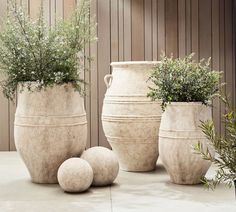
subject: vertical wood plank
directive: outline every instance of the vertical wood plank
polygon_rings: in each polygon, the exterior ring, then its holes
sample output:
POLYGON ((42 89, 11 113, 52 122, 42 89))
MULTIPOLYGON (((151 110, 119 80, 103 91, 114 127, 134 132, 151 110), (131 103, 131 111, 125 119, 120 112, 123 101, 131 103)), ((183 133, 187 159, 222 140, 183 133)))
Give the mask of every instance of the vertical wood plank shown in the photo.
MULTIPOLYGON (((9 149, 10 151, 14 151, 16 150, 14 140, 14 119, 16 107, 17 97, 15 97, 13 101, 15 102, 9 101, 8 102, 8 123, 5 124, 8 124, 9 134, 9 145, 8 143, 9 149)), ((24 11, 25 9, 26 15, 28 12, 28 8, 25 8, 29 5, 24 1, 22 0, 17 0, 16 3, 17 7, 23 7, 24 11)))
MULTIPOLYGON (((224 0, 220 0, 220 17, 219 21, 220 27, 220 62, 220 70, 224 72, 222 77, 221 82, 225 82, 225 47, 225 9, 224 0)), ((220 116, 225 113, 225 106, 221 101, 220 108, 220 116)), ((221 127, 220 131, 221 135, 224 135, 225 130, 225 126, 224 123, 221 122, 220 129, 221 127)))
POLYGON ((124 35, 124 60, 127 61, 131 61, 131 1, 133 0, 125 0, 124 3, 124 35))
MULTIPOLYGON (((85 107, 87 118, 88 125, 87 134, 87 148, 91 147, 91 90, 89 86, 90 85, 91 73, 86 69, 91 68, 91 65, 89 61, 87 60, 85 60, 85 65, 84 63, 85 69, 84 71, 85 81, 88 85, 85 86, 85 90, 86 94, 85 99, 85 107)), ((88 44, 85 46, 84 53, 87 58, 88 57, 90 56, 90 44, 88 44)))
POLYGON ((101 115, 104 96, 104 95, 106 91, 106 87, 104 81, 104 77, 105 75, 110 73, 110 1, 98 1, 98 8, 97 12, 98 22, 98 38, 99 36, 98 45, 98 93, 99 101, 98 105, 99 117, 98 121, 99 125, 99 145, 102 146, 109 146, 109 145, 103 131, 101 120, 101 115))
MULTIPOLYGON (((15 151, 16 149, 14 139, 14 125, 15 113, 16 109, 17 97, 15 97, 13 101, 9 101, 8 106, 8 125, 9 131, 9 150, 11 151, 15 151)), ((28 15, 29 12, 29 2, 25 0, 17 0, 16 2, 17 6, 21 6, 28 15)))
MULTIPOLYGON (((91 82, 91 74, 93 74, 89 71, 85 71, 85 79, 88 84, 88 86, 86 86, 86 91, 88 95, 86 97, 86 101, 85 101, 87 117, 88 125, 88 129, 87 144, 87 148, 91 147, 91 133, 92 129, 91 124, 91 113, 92 115, 91 106, 91 86, 90 88, 91 82)), ((85 53, 86 57, 90 57, 91 55, 91 43, 88 43, 85 47, 85 53)), ((96 23, 94 19, 95 17, 91 10, 92 3, 90 0, 90 11, 89 9, 90 15, 90 24, 93 20, 96 23)), ((91 70, 91 61, 86 60, 85 67, 91 70)), ((78 0, 77 0, 77 6, 79 2, 78 0)))
POLYGON ((158 60, 157 49, 158 45, 157 36, 157 0, 152 0, 152 40, 153 44, 152 49, 152 56, 154 61, 158 60))
MULTIPOLYGON (((83 69, 80 74, 80 78, 84 80, 86 83, 87 84, 83 86, 83 88, 85 91, 84 104, 86 113, 87 123, 87 143, 86 148, 92 147, 91 146, 91 101, 90 94, 91 96, 90 80, 91 76, 89 71, 88 73, 88 69, 91 68, 91 65, 87 58, 90 57, 90 45, 89 43, 84 46, 84 50, 79 57, 81 56, 84 59, 80 59, 83 64, 83 69)), ((80 0, 74 0, 66 1, 64 0, 64 19, 69 19, 81 2, 80 0)), ((89 15, 91 19, 91 9, 89 15)))
POLYGON ((199 50, 200 58, 203 58, 208 59, 211 55, 211 0, 199 0, 199 39, 200 41, 199 46, 199 50))
POLYGON ((30 6, 29 13, 31 18, 33 19, 37 19, 38 15, 39 16, 41 4, 41 1, 35 0, 30 0, 30 6))
POLYGON ((21 0, 22 2, 22 6, 25 10, 27 14, 28 12, 28 15, 30 11, 29 10, 29 0, 21 0))
MULTIPOLYGON (((90 55, 93 59, 93 61, 91 63, 91 75, 90 80, 91 80, 90 84, 90 88, 91 108, 91 114, 90 118, 91 126, 91 146, 98 146, 99 132, 98 121, 99 117, 98 110, 98 71, 97 66, 98 68, 98 59, 97 55, 98 51, 98 43, 92 43, 90 46, 90 55)), ((96 22, 98 22, 97 17, 98 19, 97 11, 97 7, 98 1, 96 0, 91 0, 91 16, 97 15, 96 16, 96 22)))
MULTIPOLYGON (((64 0, 63 8, 64 12, 64 18, 67 19, 71 17, 71 15, 73 12, 75 8, 76 4, 76 0, 64 0)), ((79 5, 79 0, 78 3, 79 5)))
POLYGON ((191 0, 191 50, 194 54, 195 52, 194 59, 198 61, 199 59, 199 1, 197 0, 191 0))
POLYGON ((145 0, 144 9, 144 13, 145 23, 144 21, 145 29, 144 27, 145 33, 145 60, 149 60, 148 61, 152 60, 152 55, 153 49, 152 51, 153 46, 152 39, 152 0, 145 0))
POLYGON ((111 3, 111 61, 118 61, 119 59, 119 29, 119 15, 118 17, 119 11, 118 5, 118 0, 112 0, 111 3))
POLYGON ((166 32, 165 21, 165 0, 158 0, 158 59, 160 59, 160 56, 161 54, 166 52, 165 37, 166 32))
MULTIPOLYGON (((16 108, 17 96, 16 96, 13 101, 8 100, 8 121, 9 137, 9 150, 11 151, 15 151, 16 149, 14 139, 14 124, 15 114, 16 108)), ((28 12, 28 4, 24 1, 19 0, 15 2, 18 4, 16 5, 23 7, 23 8, 27 14, 28 12)))
POLYGON ((43 0, 43 14, 45 23, 49 26, 50 26, 51 17, 49 16, 51 15, 50 12, 51 12, 50 9, 51 11, 50 6, 50 2, 51 4, 50 0, 43 0))
POLYGON ((178 8, 178 1, 176 0, 166 0, 166 7, 165 12, 166 12, 165 16, 166 20, 166 36, 165 40, 166 44, 166 53, 169 57, 172 53, 174 57, 178 57, 178 18, 177 14, 178 8))
MULTIPOLYGON (((9 125, 8 108, 8 100, 3 96, 2 92, 2 88, 0 86, 0 150, 3 151, 8 151, 9 149, 9 125)), ((0 3, 0 31, 1 29, 1 25, 4 18, 6 14, 7 10, 7 0, 2 0, 0 3)), ((0 81, 2 77, 0 73, 0 81)))
MULTIPOLYGON (((212 1, 212 66, 213 70, 219 71, 220 67, 220 63, 219 65, 220 59, 220 40, 219 35, 220 37, 219 18, 219 0, 216 0, 212 1)), ((221 118, 220 111, 220 102, 218 98, 213 101, 213 119, 215 126, 216 131, 219 133, 220 133, 220 122, 221 118)))
POLYGON ((186 53, 188 56, 191 52, 192 54, 192 50, 191 46, 192 48, 191 41, 192 43, 191 36, 192 36, 191 33, 191 12, 192 14, 191 8, 192 10, 191 5, 191 0, 190 1, 186 1, 186 7, 185 5, 186 15, 186 30, 185 28, 186 32, 186 53))
POLYGON ((49 0, 51 1, 50 4, 50 26, 53 26, 51 27, 55 26, 56 22, 56 0, 49 0))
POLYGON ((212 44, 211 36, 212 30, 211 32, 212 25, 211 20, 212 16, 211 12, 211 0, 199 0, 199 56, 201 60, 203 58, 207 60, 211 55, 212 48, 211 44, 212 44))
POLYGON ((178 3, 178 33, 179 51, 179 57, 183 58, 186 54, 186 5, 185 0, 179 0, 178 3))
POLYGON ((14 139, 14 124, 15 116, 16 106, 16 102, 11 102, 9 101, 8 109, 9 111, 8 117, 9 125, 9 143, 10 141, 9 150, 11 151, 15 151, 16 149, 14 139))
MULTIPOLYGON (((85 98, 85 107, 87 118, 87 148, 91 147, 91 104, 90 91, 91 93, 89 86, 90 80, 90 76, 91 78, 89 71, 86 70, 89 68, 90 68, 90 62, 87 60, 85 60, 84 63, 84 68, 85 66, 84 73, 84 79, 85 81, 88 85, 86 85, 84 87, 86 93, 85 98)), ((91 56, 90 55, 90 48, 88 43, 85 47, 84 51, 84 55, 87 57, 91 56)))
MULTIPOLYGON (((9 100, 8 103, 8 123, 5 124, 8 124, 9 134, 9 145, 8 143, 9 149, 10 151, 14 151, 16 150, 14 140, 14 119, 16 107, 17 97, 15 97, 13 101, 15 102, 13 102, 9 100)), ((28 13, 27 9, 25 7, 27 5, 21 5, 26 2, 23 2, 22 0, 18 0, 16 1, 16 5, 17 7, 21 7, 23 6, 25 10, 26 13, 28 13)), ((8 3, 9 5, 9 2, 8 3)))
MULTIPOLYGON (((19 7, 23 4, 21 4, 22 2, 22 0, 15 0, 14 4, 15 2, 16 4, 16 6, 19 7)), ((8 2, 9 4, 9 1, 8 2)))
POLYGON ((132 60, 137 61, 144 60, 144 4, 143 0, 132 0, 132 42, 132 60))
POLYGON ((233 100, 233 107, 236 108, 236 73, 235 58, 236 54, 235 56, 235 47, 236 49, 235 42, 235 38, 236 40, 235 36, 236 18, 236 1, 234 0, 233 1, 233 93, 234 91, 233 100))
POLYGON ((232 24, 233 19, 232 8, 233 8, 232 1, 225 1, 225 70, 226 90, 226 94, 229 95, 231 102, 233 99, 234 94, 235 96, 233 85, 233 72, 235 72, 235 70, 233 70, 233 30, 232 32, 233 22, 232 24))
POLYGON ((119 33, 118 31, 119 35, 119 61, 123 61, 124 59, 124 0, 119 0, 119 23, 118 21, 119 25, 119 33))
POLYGON ((62 0, 56 0, 56 9, 55 7, 56 11, 56 20, 59 20, 64 18, 64 11, 63 7, 64 5, 64 1, 62 0))

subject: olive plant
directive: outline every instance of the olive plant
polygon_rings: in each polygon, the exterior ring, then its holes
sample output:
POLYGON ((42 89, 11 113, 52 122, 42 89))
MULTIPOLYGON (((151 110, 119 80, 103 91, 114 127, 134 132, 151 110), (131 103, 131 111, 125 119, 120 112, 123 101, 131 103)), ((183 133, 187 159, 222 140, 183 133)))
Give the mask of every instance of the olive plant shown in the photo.
POLYGON ((194 54, 191 54, 182 59, 180 58, 174 59, 173 56, 169 57, 162 55, 160 63, 155 66, 151 75, 149 79, 154 85, 149 87, 150 91, 147 95, 149 97, 153 100, 160 99, 162 102, 162 109, 164 110, 167 104, 173 102, 201 102, 206 105, 209 104, 210 100, 219 93, 220 89, 220 77, 221 73, 217 71, 212 71, 210 65, 210 59, 206 60, 201 60, 200 62, 196 62, 192 59, 194 54))
POLYGON ((44 22, 43 8, 35 21, 31 19, 22 7, 17 7, 14 1, 10 0, 9 11, 0 33, 0 64, 1 84, 4 95, 8 98, 12 99, 19 84, 23 85, 27 84, 28 89, 31 89, 31 83, 34 82, 34 86, 39 90, 55 84, 72 83, 75 89, 82 93, 84 81, 80 76, 80 72, 84 70, 83 61, 91 59, 84 56, 84 49, 86 44, 96 40, 95 32, 96 24, 90 16, 90 0, 80 0, 70 19, 66 20, 61 19, 57 21, 54 27, 50 27, 44 22))
POLYGON ((227 111, 223 116, 223 121, 222 121, 225 125, 225 134, 221 135, 217 134, 215 130, 214 123, 211 121, 202 122, 201 126, 200 126, 202 130, 209 142, 208 143, 209 147, 205 149, 200 142, 194 147, 196 153, 201 155, 203 159, 210 161, 217 166, 216 174, 214 178, 210 179, 204 178, 203 181, 206 187, 213 189, 222 182, 226 184, 229 188, 234 184, 236 189, 236 110, 228 103, 229 101, 225 101, 225 98, 222 98, 227 106, 227 111), (210 153, 209 148, 215 148, 216 153, 215 157, 210 153))

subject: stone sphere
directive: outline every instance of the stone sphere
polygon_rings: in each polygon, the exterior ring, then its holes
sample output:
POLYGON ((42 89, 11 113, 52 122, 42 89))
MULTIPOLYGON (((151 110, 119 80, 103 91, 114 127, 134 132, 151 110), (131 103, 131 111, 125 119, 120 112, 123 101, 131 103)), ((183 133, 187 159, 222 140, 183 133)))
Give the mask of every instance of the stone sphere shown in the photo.
POLYGON ((82 159, 78 158, 71 158, 63 162, 59 168, 58 173, 57 175, 59 184, 64 191, 69 192, 74 192, 72 193, 78 192, 82 192, 88 189, 92 183, 93 179, 93 171, 91 167, 88 162, 82 159))
POLYGON ((119 164, 117 158, 114 153, 110 149, 102 147, 92 147, 82 153, 81 158, 87 161, 91 166, 93 170, 93 174, 94 174, 92 185, 97 186, 103 186, 112 184, 113 182, 116 178, 118 174, 119 170, 119 164))

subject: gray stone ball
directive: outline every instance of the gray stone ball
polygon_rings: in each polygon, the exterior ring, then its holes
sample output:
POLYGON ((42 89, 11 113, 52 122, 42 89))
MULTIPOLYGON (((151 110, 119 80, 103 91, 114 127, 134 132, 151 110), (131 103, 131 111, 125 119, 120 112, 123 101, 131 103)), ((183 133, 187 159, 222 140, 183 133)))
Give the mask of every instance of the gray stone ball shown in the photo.
POLYGON ((91 166, 93 170, 93 174, 94 174, 92 185, 97 186, 103 186, 112 184, 113 182, 116 178, 118 174, 119 170, 119 164, 116 155, 110 149, 102 147, 92 147, 82 153, 81 158, 87 161, 91 166))
POLYGON ((62 163, 58 171, 57 176, 59 184, 64 191, 68 192, 77 193, 82 192, 86 190, 91 186, 93 179, 93 171, 91 167, 88 162, 82 159, 78 158, 70 158, 62 163))

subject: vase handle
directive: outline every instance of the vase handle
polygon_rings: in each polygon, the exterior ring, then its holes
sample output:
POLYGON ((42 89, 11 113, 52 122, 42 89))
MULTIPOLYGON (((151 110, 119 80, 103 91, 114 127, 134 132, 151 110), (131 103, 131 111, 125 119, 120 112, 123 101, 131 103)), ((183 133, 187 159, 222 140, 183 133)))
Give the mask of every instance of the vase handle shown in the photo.
POLYGON ((104 77, 104 81, 105 83, 107 88, 109 88, 111 85, 113 78, 114 77, 110 74, 108 74, 104 77))

